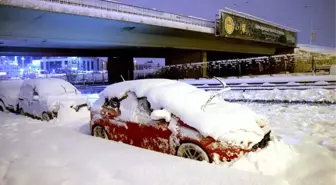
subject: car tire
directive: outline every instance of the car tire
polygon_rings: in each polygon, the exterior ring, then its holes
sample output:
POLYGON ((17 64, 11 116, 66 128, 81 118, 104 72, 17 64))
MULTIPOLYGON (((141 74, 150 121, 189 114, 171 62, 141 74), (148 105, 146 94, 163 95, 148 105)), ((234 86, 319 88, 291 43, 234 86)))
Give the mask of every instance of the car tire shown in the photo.
POLYGON ((18 112, 19 114, 24 116, 25 114, 24 110, 21 108, 20 108, 18 112))
POLYGON ((4 103, 2 102, 4 101, 0 101, 0 112, 8 112, 4 103))
POLYGON ((52 119, 50 115, 46 112, 43 112, 42 115, 42 121, 47 121, 47 122, 51 120, 52 119))
POLYGON ((210 163, 210 159, 207 153, 199 146, 193 143, 184 143, 180 145, 177 151, 177 156, 194 160, 201 161, 205 161, 209 163, 210 163))
POLYGON ((92 131, 92 135, 96 137, 99 137, 103 139, 107 139, 108 141, 108 136, 106 131, 102 126, 98 125, 97 125, 93 127, 92 131))

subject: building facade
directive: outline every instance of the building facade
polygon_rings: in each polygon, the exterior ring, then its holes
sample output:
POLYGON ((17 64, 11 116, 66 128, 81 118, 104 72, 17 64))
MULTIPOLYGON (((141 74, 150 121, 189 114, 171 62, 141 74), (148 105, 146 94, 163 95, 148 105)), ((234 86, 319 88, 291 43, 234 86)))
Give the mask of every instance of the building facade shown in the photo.
POLYGON ((107 60, 103 57, 43 57, 40 61, 40 69, 49 73, 64 73, 67 71, 101 71, 106 70, 106 64, 105 64, 107 60))

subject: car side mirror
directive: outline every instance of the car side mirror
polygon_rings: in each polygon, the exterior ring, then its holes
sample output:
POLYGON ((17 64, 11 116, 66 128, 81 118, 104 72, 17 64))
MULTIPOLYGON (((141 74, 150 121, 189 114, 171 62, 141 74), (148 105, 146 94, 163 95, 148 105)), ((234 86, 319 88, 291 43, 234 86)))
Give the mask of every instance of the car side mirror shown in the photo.
POLYGON ((164 119, 166 122, 170 122, 171 118, 171 113, 164 109, 160 110, 156 110, 152 111, 152 112, 150 116, 152 120, 160 120, 164 119))
POLYGON ((39 96, 38 95, 34 95, 33 98, 34 101, 38 101, 39 100, 39 96))

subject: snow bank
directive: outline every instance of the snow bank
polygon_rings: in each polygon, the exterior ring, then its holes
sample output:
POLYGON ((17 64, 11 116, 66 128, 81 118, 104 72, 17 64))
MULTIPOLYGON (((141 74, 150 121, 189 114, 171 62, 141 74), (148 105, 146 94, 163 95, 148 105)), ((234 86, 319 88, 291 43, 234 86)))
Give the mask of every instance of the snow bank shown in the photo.
POLYGON ((336 56, 336 48, 320 46, 312 45, 302 44, 298 44, 298 49, 310 52, 319 53, 332 56, 336 56))
POLYGON ((84 107, 80 109, 76 112, 75 109, 71 108, 70 107, 63 104, 59 105, 61 106, 59 110, 58 109, 58 114, 57 119, 53 120, 55 122, 59 124, 64 124, 62 123, 73 121, 77 121, 83 119, 89 120, 90 118, 90 112, 87 107, 84 107))
MULTIPOLYGON (((139 185, 169 185, 173 184, 177 185, 188 184, 203 185, 207 184, 216 185, 232 184, 247 185, 253 184, 258 185, 289 185, 286 181, 280 178, 262 175, 238 170, 185 159, 155 152, 119 143, 81 134, 73 130, 53 124, 46 124, 36 120, 31 120, 21 116, 0 113, 2 120, 0 124, 0 184, 7 185, 20 185, 24 184, 45 185, 54 184, 79 185, 90 185, 94 184, 105 185, 130 185, 134 184, 139 185)), ((84 123, 83 126, 88 124, 84 123)))
POLYGON ((268 146, 264 149, 249 153, 241 157, 235 161, 228 164, 223 164, 234 168, 247 171, 256 172, 267 175, 277 175, 282 173, 286 171, 288 167, 299 155, 291 146, 279 140, 274 138, 273 140, 269 142, 268 146))
POLYGON ((164 108, 178 117, 186 123, 200 131, 203 135, 212 137, 215 139, 229 140, 235 143, 248 143, 249 141, 256 143, 262 139, 265 133, 263 131, 256 123, 257 116, 254 112, 247 108, 238 104, 228 103, 219 98, 215 98, 203 111, 201 108, 205 103, 210 98, 211 94, 186 83, 171 80, 157 79, 149 79, 145 80, 126 81, 108 86, 105 90, 100 93, 100 98, 92 105, 92 110, 99 111, 104 102, 106 97, 110 98, 115 97, 121 98, 126 92, 130 91, 134 92, 139 97, 147 97, 152 109, 160 109, 164 108))
POLYGON ((295 101, 318 102, 336 102, 336 90, 320 89, 297 90, 281 90, 276 89, 272 90, 262 90, 254 91, 250 90, 244 91, 226 91, 226 92, 222 94, 222 97, 227 100, 269 100, 269 101, 273 100, 277 101, 279 100, 292 102, 290 101, 295 101))
MULTIPOLYGON (((250 171, 262 172, 264 174, 269 174, 269 167, 274 169, 271 171, 277 170, 276 166, 281 167, 280 163, 286 160, 286 156, 290 160, 285 171, 277 174, 288 180, 290 184, 301 185, 323 185, 336 184, 336 133, 336 105, 323 106, 318 105, 305 105, 297 104, 293 105, 283 104, 268 104, 246 103, 245 105, 258 113, 263 114, 268 117, 270 125, 273 131, 273 135, 292 147, 286 149, 286 145, 277 143, 277 149, 265 156, 261 155, 257 158, 257 153, 248 154, 245 158, 249 158, 249 156, 254 155, 254 163, 251 159, 239 162, 246 165, 240 165, 241 167, 251 165, 250 171), (274 155, 279 157, 273 159, 273 163, 270 163, 266 166, 257 166, 256 164, 263 161, 269 161, 274 155), (286 155, 291 150, 296 152, 286 155)), ((267 152, 268 149, 259 152, 267 152)))

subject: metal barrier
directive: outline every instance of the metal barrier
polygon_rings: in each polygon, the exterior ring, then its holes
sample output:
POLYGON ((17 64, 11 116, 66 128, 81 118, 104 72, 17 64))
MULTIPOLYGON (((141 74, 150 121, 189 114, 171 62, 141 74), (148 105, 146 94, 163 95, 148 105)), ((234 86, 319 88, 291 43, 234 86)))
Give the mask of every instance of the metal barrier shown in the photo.
POLYGON ((122 3, 109 1, 99 0, 35 0, 37 1, 41 1, 68 5, 73 6, 90 8, 111 11, 122 13, 131 14, 141 16, 166 20, 183 23, 187 24, 196 25, 209 28, 215 28, 215 22, 199 18, 180 15, 152 9, 142 7, 130 5, 122 3))
POLYGON ((207 73, 207 77, 211 78, 215 76, 222 77, 236 76, 237 77, 249 75, 258 75, 286 73, 293 73, 295 70, 295 66, 296 62, 294 54, 290 54, 286 55, 280 55, 259 57, 239 59, 220 60, 216 61, 203 62, 182 64, 166 66, 154 73, 149 75, 145 78, 166 78, 173 79, 196 78, 200 78, 204 77, 203 72, 205 66, 207 73))

